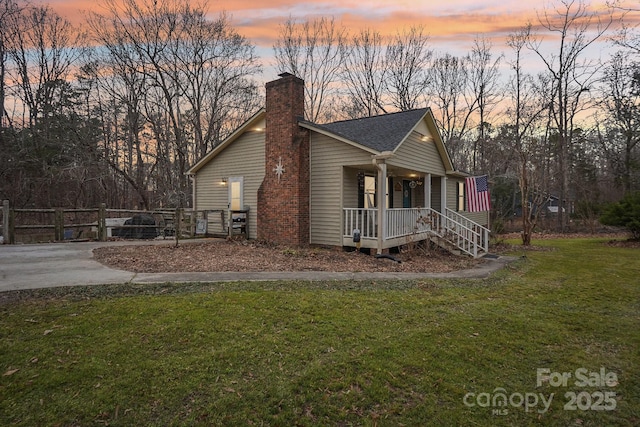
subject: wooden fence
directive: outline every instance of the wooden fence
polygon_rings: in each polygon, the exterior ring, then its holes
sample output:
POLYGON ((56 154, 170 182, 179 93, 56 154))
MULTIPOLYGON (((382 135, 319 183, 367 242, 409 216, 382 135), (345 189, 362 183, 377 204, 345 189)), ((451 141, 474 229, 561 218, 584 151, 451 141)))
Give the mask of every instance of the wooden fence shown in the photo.
MULTIPOLYGON (((117 238, 154 238, 158 237, 178 239, 211 236, 226 236, 236 233, 247 233, 246 227, 240 227, 237 223, 237 213, 224 210, 195 211, 181 208, 172 210, 135 210, 107 209, 104 203, 98 208, 74 209, 34 209, 11 209, 9 201, 5 200, 2 205, 0 218, 2 243, 6 244, 23 243, 33 243, 45 241, 92 240, 104 241, 117 238), (153 217, 153 222, 135 224, 127 220, 136 216, 153 217)), ((248 224, 248 212, 243 211, 246 219, 248 224)))

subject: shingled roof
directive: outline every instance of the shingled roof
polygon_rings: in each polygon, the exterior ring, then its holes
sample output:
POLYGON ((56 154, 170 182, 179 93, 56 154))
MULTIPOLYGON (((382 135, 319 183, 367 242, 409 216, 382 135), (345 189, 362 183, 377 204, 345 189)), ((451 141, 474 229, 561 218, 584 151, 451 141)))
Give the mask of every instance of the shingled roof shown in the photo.
POLYGON ((364 146, 380 152, 387 151, 394 151, 402 142, 416 125, 425 115, 429 109, 424 108, 376 116, 330 123, 320 125, 308 122, 305 122, 313 127, 324 130, 364 146))

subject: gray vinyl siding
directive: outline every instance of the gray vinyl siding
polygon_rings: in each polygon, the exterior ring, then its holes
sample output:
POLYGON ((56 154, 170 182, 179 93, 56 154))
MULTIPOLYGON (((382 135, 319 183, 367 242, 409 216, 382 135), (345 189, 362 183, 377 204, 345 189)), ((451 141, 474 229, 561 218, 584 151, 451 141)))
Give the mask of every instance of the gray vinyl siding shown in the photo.
MULTIPOLYGON (((459 180, 452 178, 448 177, 446 184, 447 199, 446 202, 449 209, 455 212, 457 211, 457 197, 456 199, 457 191, 457 184, 459 180)), ((464 212, 459 212, 462 214, 464 212)))
POLYGON ((413 132, 400 146, 388 161, 389 165, 402 167, 424 173, 431 173, 435 175, 444 175, 445 169, 442 160, 434 142, 430 141, 422 141, 420 134, 413 132))
POLYGON ((441 177, 432 177, 431 198, 431 208, 437 211, 441 211, 441 177))
POLYGON ((197 172, 196 181, 196 206, 197 210, 222 209, 228 209, 228 186, 221 183, 222 177, 243 177, 243 203, 250 208, 249 217, 249 228, 250 238, 257 238, 257 192, 264 178, 265 161, 264 132, 248 131, 227 147, 197 172))
POLYGON ((358 200, 357 195, 357 165, 371 165, 371 154, 345 143, 312 131, 310 142, 310 243, 323 245, 342 246, 342 207, 357 207, 358 200), (348 168, 349 164, 355 168, 348 168))
POLYGON ((489 212, 460 212, 461 214, 470 220, 476 222, 476 223, 488 228, 488 224, 489 212))
POLYGON ((358 208, 358 202, 359 204, 358 195, 358 169, 354 168, 343 168, 342 174, 342 204, 341 208, 358 208))

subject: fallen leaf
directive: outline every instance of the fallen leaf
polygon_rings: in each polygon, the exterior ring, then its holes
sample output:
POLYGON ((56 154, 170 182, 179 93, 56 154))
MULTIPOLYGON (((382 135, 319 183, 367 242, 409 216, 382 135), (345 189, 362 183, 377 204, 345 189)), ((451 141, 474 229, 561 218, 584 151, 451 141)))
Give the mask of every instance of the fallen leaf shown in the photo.
POLYGON ((19 369, 9 369, 11 370, 7 370, 3 375, 4 376, 10 376, 19 371, 19 369))
POLYGON ((47 335, 53 332, 53 330, 48 329, 44 331, 44 335, 47 335))

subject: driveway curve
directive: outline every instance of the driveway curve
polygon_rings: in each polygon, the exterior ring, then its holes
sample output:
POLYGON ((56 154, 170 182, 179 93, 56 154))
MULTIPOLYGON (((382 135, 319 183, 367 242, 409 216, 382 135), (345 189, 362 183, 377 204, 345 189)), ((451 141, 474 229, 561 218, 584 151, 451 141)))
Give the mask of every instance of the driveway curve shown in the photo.
POLYGON ((449 278, 485 278, 515 258, 509 257, 500 257, 488 260, 475 268, 447 273, 437 273, 329 272, 217 272, 191 273, 134 273, 107 267, 95 260, 92 253, 94 248, 106 246, 148 244, 173 244, 169 241, 122 241, 118 242, 85 242, 13 245, 0 245, 0 292, 25 289, 31 289, 66 286, 135 283, 196 282, 295 280, 363 280, 449 278))

